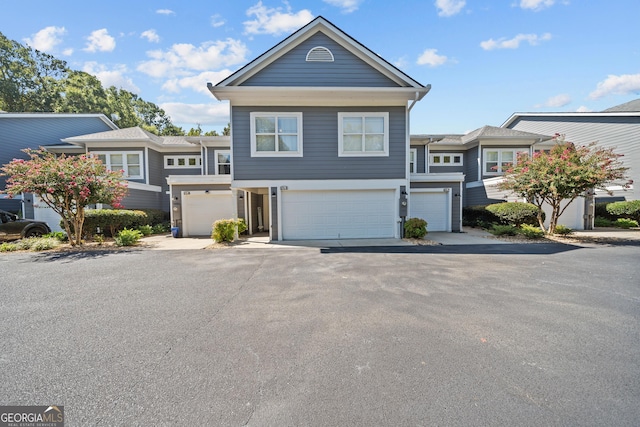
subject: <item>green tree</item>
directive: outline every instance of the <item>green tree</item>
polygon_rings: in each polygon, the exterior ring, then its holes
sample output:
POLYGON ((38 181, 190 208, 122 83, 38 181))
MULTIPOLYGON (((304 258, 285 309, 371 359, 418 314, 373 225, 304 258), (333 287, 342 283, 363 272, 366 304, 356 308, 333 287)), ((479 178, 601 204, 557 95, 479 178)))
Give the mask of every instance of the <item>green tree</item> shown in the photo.
POLYGON ((3 175, 8 177, 5 191, 10 197, 23 193, 37 194, 43 202, 60 215, 71 246, 81 244, 86 207, 92 204, 103 203, 118 207, 127 193, 127 183, 122 178, 122 171, 109 171, 98 158, 84 156, 57 156, 42 149, 36 150, 27 149, 23 150, 30 156, 29 160, 15 159, 1 169, 3 175))
POLYGON ((99 80, 94 76, 85 72, 70 70, 65 78, 60 81, 59 85, 61 92, 61 97, 55 109, 56 112, 73 113, 93 113, 104 114, 108 116, 114 111, 110 109, 107 94, 99 80))
POLYGON ((187 136, 202 136, 203 134, 203 133, 199 123, 197 126, 197 128, 192 128, 188 131, 187 136))
POLYGON ((564 136, 557 134, 555 140, 555 145, 547 152, 536 152, 532 157, 525 153, 519 153, 516 164, 508 169, 498 187, 503 190, 507 190, 525 198, 539 208, 537 217, 541 228, 550 234, 554 233, 559 218, 569 205, 578 197, 594 189, 602 189, 607 191, 606 185, 618 184, 628 188, 631 183, 626 176, 627 168, 623 166, 619 156, 612 149, 599 147, 595 143, 577 147, 572 143, 564 141, 564 136), (545 229, 542 207, 546 202, 551 208, 551 215, 548 229, 545 229))

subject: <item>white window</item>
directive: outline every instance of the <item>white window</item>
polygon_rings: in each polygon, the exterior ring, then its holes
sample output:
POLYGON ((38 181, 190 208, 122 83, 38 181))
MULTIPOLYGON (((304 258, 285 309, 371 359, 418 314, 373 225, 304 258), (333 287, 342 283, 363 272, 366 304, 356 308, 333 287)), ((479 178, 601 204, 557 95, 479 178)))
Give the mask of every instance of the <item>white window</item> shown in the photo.
POLYGON ((488 175, 499 175, 504 173, 512 165, 516 162, 518 151, 513 149, 483 149, 483 174, 488 175))
POLYGON ((231 156, 230 151, 216 151, 215 163, 216 165, 216 174, 221 175, 229 175, 231 172, 231 156))
POLYGON ((413 148, 414 149, 410 149, 409 156, 409 165, 410 173, 417 173, 417 161, 416 163, 417 155, 417 149, 413 148))
POLYGON ((463 163, 463 153, 448 153, 432 152, 429 157, 430 165, 439 166, 461 166, 463 163))
POLYGON ((127 151, 123 152, 91 152, 110 170, 115 171, 124 170, 124 177, 128 179, 143 179, 142 151, 127 151))
POLYGON ((170 155, 168 156, 164 156, 165 168, 168 169, 193 168, 200 168, 202 163, 201 162, 201 155, 170 155))
POLYGON ((251 151, 252 157, 278 157, 282 156, 295 157, 302 157, 302 113, 268 113, 254 112, 250 114, 251 126, 251 151))
POLYGON ((389 113, 338 113, 339 149, 338 156, 389 156, 389 113))

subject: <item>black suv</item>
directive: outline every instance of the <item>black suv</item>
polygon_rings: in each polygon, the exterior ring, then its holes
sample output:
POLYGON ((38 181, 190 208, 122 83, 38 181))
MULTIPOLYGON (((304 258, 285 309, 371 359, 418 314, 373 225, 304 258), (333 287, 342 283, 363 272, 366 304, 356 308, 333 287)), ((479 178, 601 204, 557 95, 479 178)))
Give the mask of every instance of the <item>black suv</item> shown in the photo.
POLYGON ((51 232, 50 228, 45 222, 26 219, 18 219, 17 215, 11 213, 0 209, 0 240, 13 240, 31 237, 38 237, 51 232))

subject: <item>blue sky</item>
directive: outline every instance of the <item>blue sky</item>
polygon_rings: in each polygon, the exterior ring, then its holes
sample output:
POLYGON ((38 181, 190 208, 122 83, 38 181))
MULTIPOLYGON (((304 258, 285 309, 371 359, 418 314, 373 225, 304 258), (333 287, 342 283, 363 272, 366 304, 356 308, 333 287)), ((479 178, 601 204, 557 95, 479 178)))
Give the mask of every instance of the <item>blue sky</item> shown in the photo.
POLYGON ((206 89, 207 81, 215 84, 320 14, 351 36, 423 84, 432 84, 432 91, 412 109, 411 133, 465 133, 485 125, 499 126, 514 112, 577 111, 599 111, 640 97, 640 2, 634 0, 430 0, 426 1, 332 0, 172 1, 112 0, 108 2, 33 0, 26 1, 0 0, 0 30, 5 36, 66 60, 71 68, 87 71, 97 76, 106 86, 117 85, 161 106, 185 131, 199 123, 204 130, 221 129, 228 121, 228 105, 217 101, 206 89))

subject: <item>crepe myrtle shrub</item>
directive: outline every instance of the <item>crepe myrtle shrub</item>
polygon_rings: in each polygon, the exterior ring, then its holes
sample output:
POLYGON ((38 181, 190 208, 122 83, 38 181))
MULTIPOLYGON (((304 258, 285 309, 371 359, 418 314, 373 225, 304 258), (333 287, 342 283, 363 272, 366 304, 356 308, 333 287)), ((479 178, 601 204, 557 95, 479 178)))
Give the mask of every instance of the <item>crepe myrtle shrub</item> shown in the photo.
POLYGON ((127 193, 127 185, 122 171, 110 171, 98 158, 86 155, 72 156, 60 155, 59 157, 42 149, 37 150, 29 149, 22 150, 29 156, 29 160, 15 159, 1 168, 2 175, 7 176, 5 192, 11 197, 24 193, 32 193, 38 195, 44 203, 61 216, 63 225, 72 246, 81 244, 85 215, 85 209, 88 205, 103 203, 118 207, 127 193))
POLYGON ((640 200, 632 200, 630 201, 621 201, 609 203, 606 206, 606 211, 611 215, 618 218, 626 218, 635 220, 640 222, 640 200))
POLYGON ((539 151, 530 156, 526 153, 519 153, 515 164, 511 165, 504 174, 502 182, 498 185, 499 189, 509 191, 529 201, 539 208, 537 218, 541 229, 550 235, 554 233, 560 216, 575 199, 595 189, 601 189, 611 194, 606 185, 618 185, 628 189, 632 183, 626 176, 627 169, 620 159, 621 155, 614 153, 613 149, 598 147, 595 142, 585 146, 578 146, 565 140, 563 135, 555 134, 554 143, 549 152, 539 151), (548 228, 545 228, 542 213, 542 206, 546 203, 552 209, 548 228))
POLYGON ((485 208, 497 217, 502 224, 509 224, 519 228, 523 224, 537 224, 537 218, 540 208, 533 204, 521 202, 506 202, 489 205, 485 208))
POLYGON ((214 222, 212 231, 211 238, 217 242, 233 242, 235 238, 237 229, 237 233, 241 233, 248 229, 244 219, 222 219, 214 222))
POLYGON ((418 218, 410 218, 405 221, 404 226, 404 232, 406 238, 411 238, 422 239, 427 233, 427 223, 424 219, 418 218))

